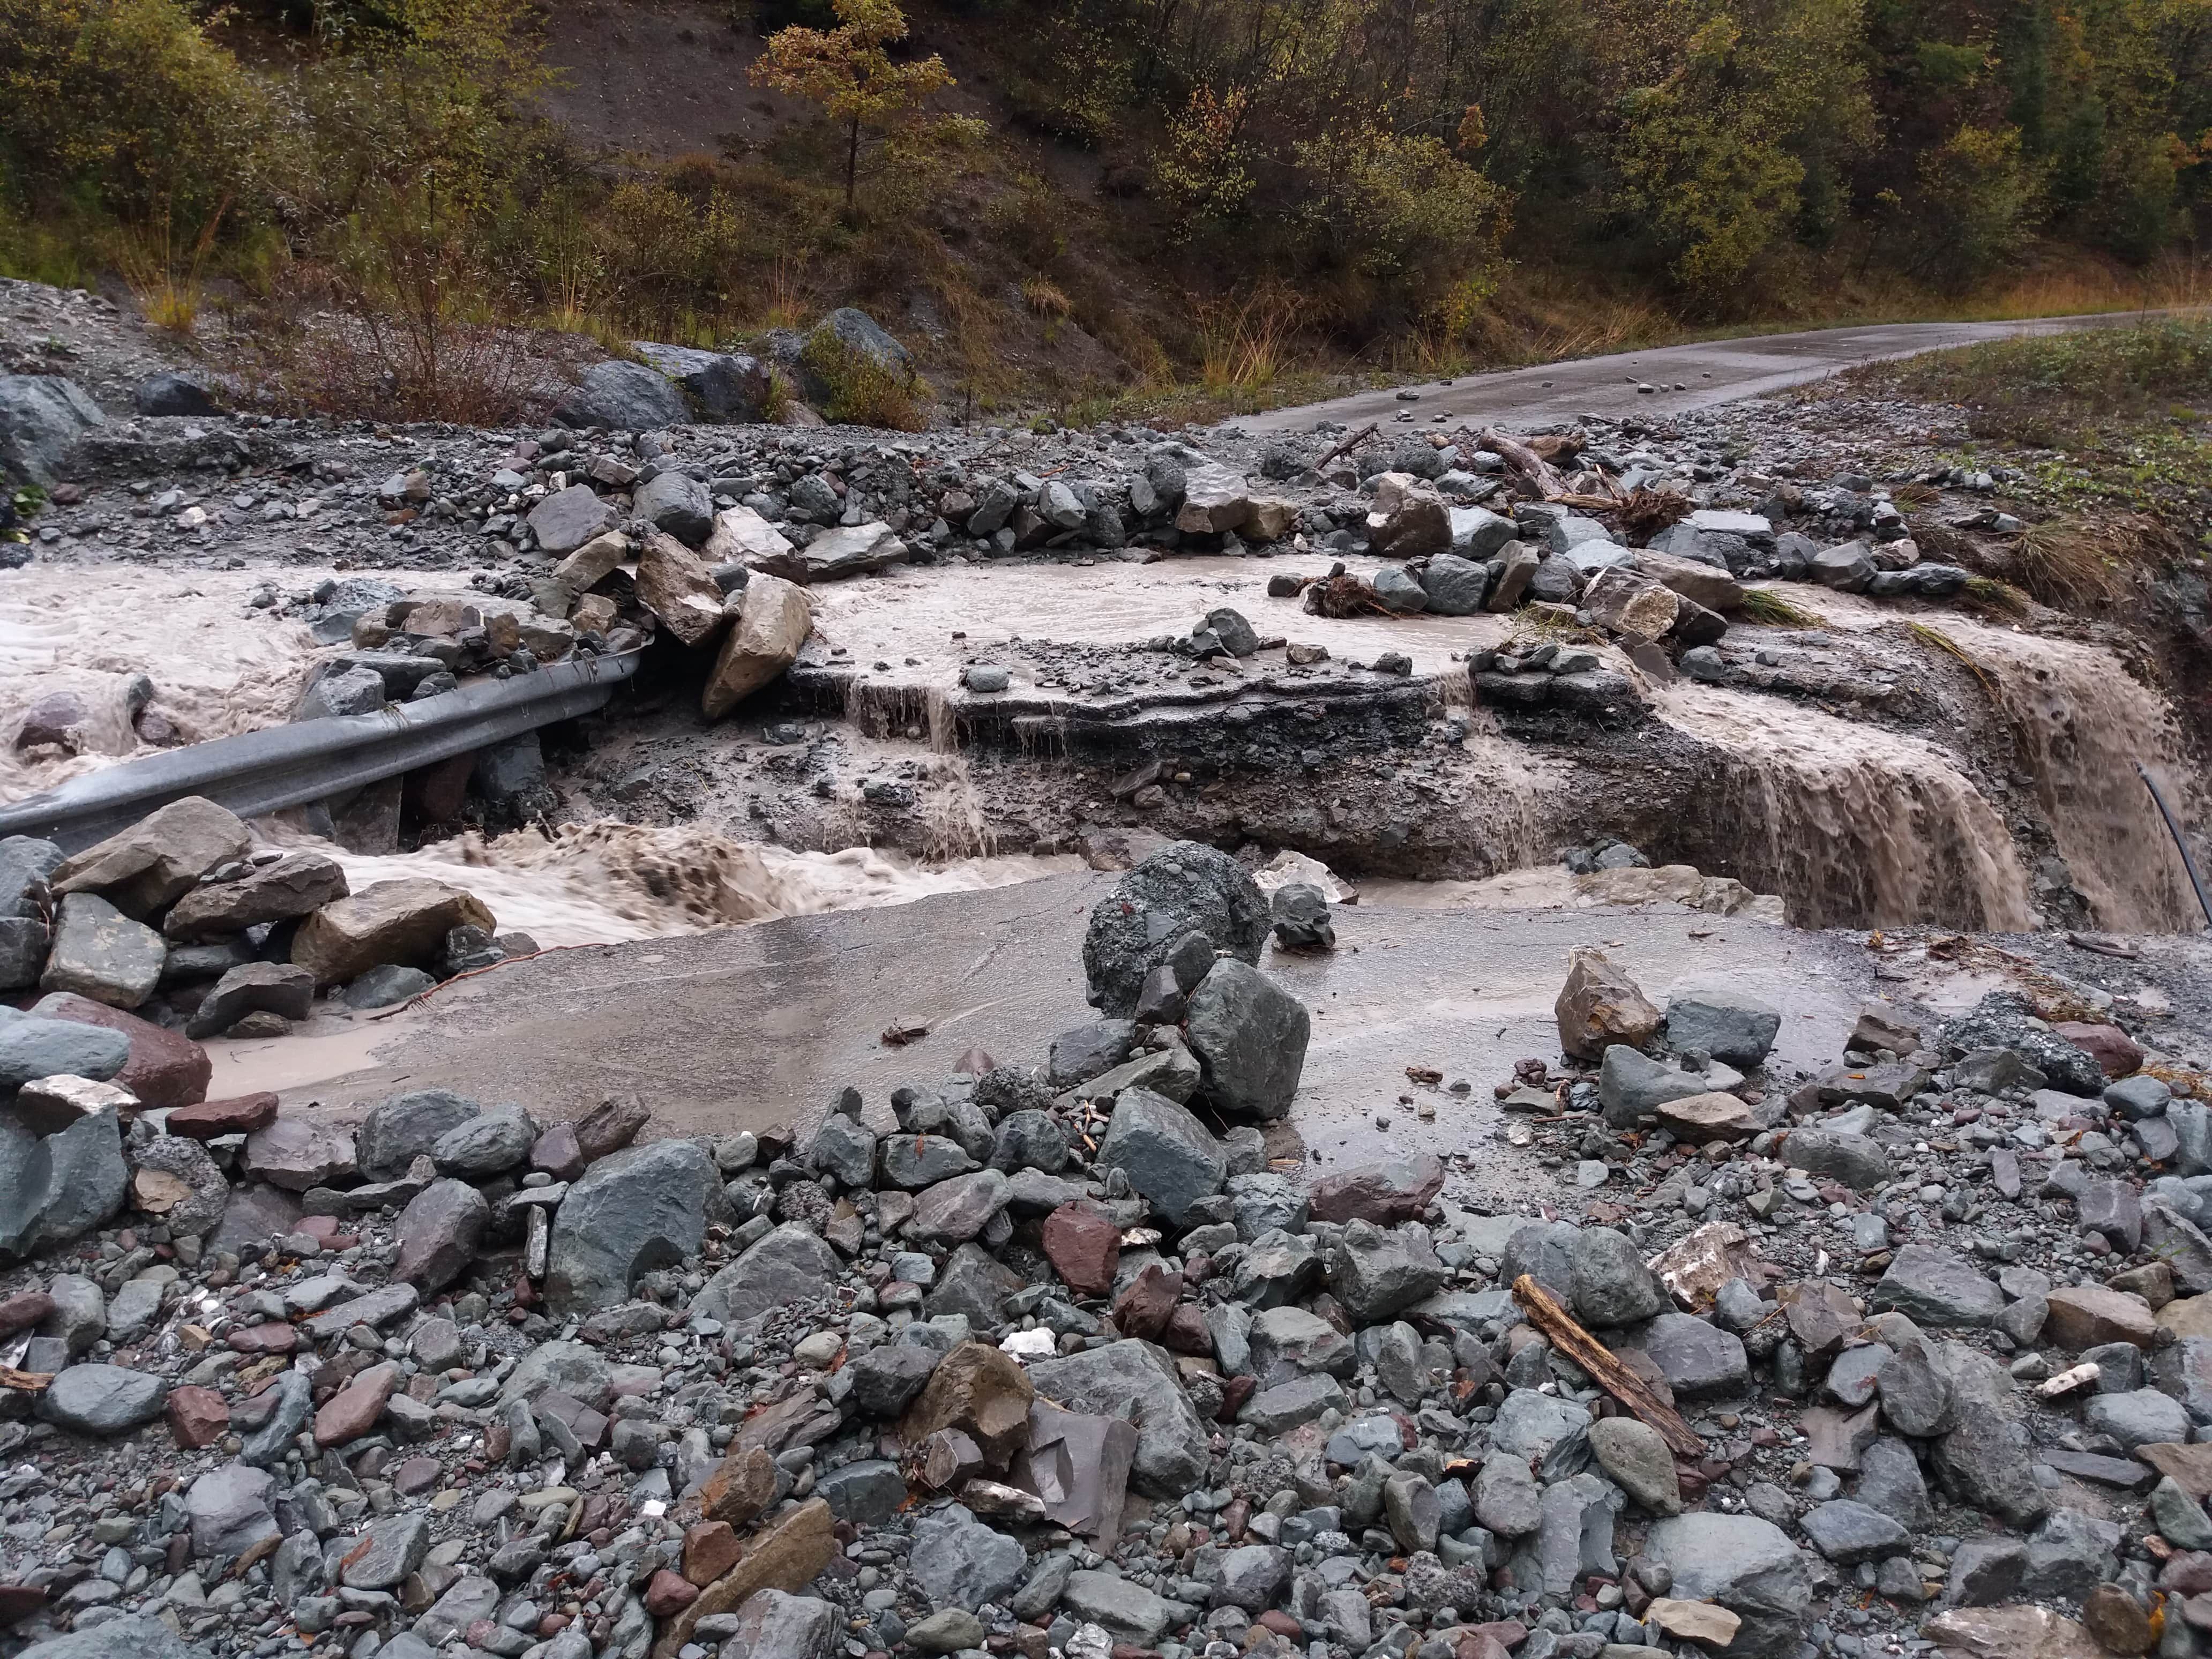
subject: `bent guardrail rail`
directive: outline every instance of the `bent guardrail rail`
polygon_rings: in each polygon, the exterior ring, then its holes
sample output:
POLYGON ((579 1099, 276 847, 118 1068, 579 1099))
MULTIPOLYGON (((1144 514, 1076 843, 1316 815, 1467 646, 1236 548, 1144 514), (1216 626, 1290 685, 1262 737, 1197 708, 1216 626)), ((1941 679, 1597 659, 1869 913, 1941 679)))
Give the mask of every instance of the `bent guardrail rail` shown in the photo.
POLYGON ((204 795, 246 818, 325 799, 591 712, 606 704, 615 686, 635 673, 640 652, 573 658, 503 680, 488 679, 421 701, 393 705, 376 714, 319 718, 205 742, 121 763, 0 807, 0 835, 27 835, 49 839, 71 852, 103 840, 177 799, 204 795))

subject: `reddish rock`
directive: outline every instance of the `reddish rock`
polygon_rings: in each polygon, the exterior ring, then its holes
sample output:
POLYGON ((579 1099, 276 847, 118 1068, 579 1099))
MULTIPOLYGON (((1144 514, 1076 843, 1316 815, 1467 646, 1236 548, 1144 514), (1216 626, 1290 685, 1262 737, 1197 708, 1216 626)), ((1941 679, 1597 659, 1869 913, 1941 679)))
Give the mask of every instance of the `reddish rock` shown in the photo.
POLYGON ((1202 1310, 1194 1303, 1182 1302, 1174 1308, 1160 1339, 1164 1346, 1175 1352, 1195 1356, 1210 1358, 1213 1352, 1212 1338, 1206 1325, 1202 1310))
POLYGON ((2106 1078, 2118 1079, 2131 1075, 2141 1068, 2144 1058, 2142 1050, 2121 1028, 2107 1024, 2090 1024, 2077 1022, 2059 1022, 2051 1027, 2056 1034, 2094 1056, 2106 1078))
POLYGON ((1314 1183, 1308 1196, 1310 1218, 1340 1224, 1358 1218, 1388 1228, 1419 1218, 1440 1193, 1445 1173, 1439 1159, 1431 1154, 1423 1154, 1340 1172, 1314 1183))
MULTIPOLYGON (((573 1125, 579 1148, 586 1162, 595 1162, 630 1145, 649 1120, 649 1110, 641 1103, 630 1097, 610 1097, 573 1125)), ((762 1161, 767 1164, 766 1137, 763 1135, 762 1161)))
POLYGON ((43 1608, 46 1601, 46 1592, 43 1588, 16 1584, 0 1584, 0 1628, 7 1628, 43 1608))
POLYGON ((1471 1627, 1474 1632, 1487 1635, 1509 1651, 1517 1649, 1528 1638, 1526 1627, 1519 1620, 1504 1620, 1481 1624, 1471 1627))
POLYGON ((1125 1336, 1156 1341, 1165 1329, 1182 1289, 1182 1273, 1169 1272, 1158 1263, 1148 1265, 1113 1304, 1113 1315, 1116 1328, 1125 1336))
POLYGON ((700 1590, 676 1572, 664 1569, 654 1573, 648 1583, 642 1600, 646 1610, 655 1618, 665 1618, 682 1611, 697 1598, 700 1590))
POLYGON ((74 994, 61 993, 42 1000, 37 1008, 40 1016, 103 1027, 125 1034, 131 1045, 125 1069, 112 1081, 129 1091, 146 1108, 178 1108, 202 1102, 211 1074, 211 1062, 204 1048, 196 1042, 121 1010, 109 1007, 74 994))
POLYGON ((401 1371, 396 1364, 379 1364, 356 1376, 329 1400, 315 1415, 314 1435, 319 1446, 326 1447, 343 1444, 372 1433, 398 1382, 401 1371))
POLYGON ((550 1174, 556 1180, 572 1180, 581 1175, 586 1165, 573 1125, 563 1123, 554 1126, 541 1135, 532 1148, 530 1159, 531 1168, 550 1174))
POLYGON ((173 1110, 167 1121, 168 1134, 206 1141, 231 1133, 250 1133, 275 1121, 279 1104, 277 1094, 265 1091, 219 1101, 207 1101, 173 1110))
POLYGON ((1223 1403, 1216 1414, 1216 1419, 1224 1422, 1235 1422, 1237 1415, 1256 1389, 1257 1377, 1248 1374, 1224 1378, 1222 1382, 1223 1403))
POLYGON ((222 1395, 213 1389, 192 1385, 181 1385, 173 1389, 166 1400, 165 1413, 175 1443, 182 1449, 195 1449, 211 1444, 227 1432, 230 1425, 230 1411, 222 1395))
POLYGON ((1048 1217, 1042 1230, 1042 1247, 1058 1275, 1079 1296, 1104 1296, 1112 1287, 1120 1252, 1120 1230, 1102 1209, 1085 1200, 1061 1206, 1048 1217))
POLYGON ((1286 1612, 1276 1609, 1269 1609, 1261 1613, 1254 1622, 1285 1640, 1299 1641, 1304 1639, 1304 1627, 1295 1617, 1286 1612))
POLYGON ((732 1528, 726 1521, 708 1520, 696 1523, 686 1531, 683 1542, 682 1563, 683 1577, 694 1585, 703 1589, 733 1567, 744 1553, 744 1546, 732 1528))
POLYGON ((393 1486, 401 1495, 414 1496, 428 1491, 437 1484, 443 1473, 442 1466, 437 1458, 427 1455, 417 1455, 407 1459, 399 1464, 392 1477, 393 1486))
POLYGON ((24 1291, 0 1301, 0 1338, 9 1336, 42 1322, 54 1312, 54 1304, 51 1297, 43 1291, 24 1291))
POLYGON ((240 1353, 250 1355, 276 1354, 288 1355, 295 1352, 299 1345, 298 1332, 288 1323, 272 1322, 234 1329, 228 1334, 226 1340, 228 1346, 240 1353))
POLYGON ((698 1496, 702 1512, 712 1521, 733 1526, 750 1524, 775 1501, 777 1482, 774 1457, 764 1446, 753 1445, 727 1457, 709 1474, 698 1496))

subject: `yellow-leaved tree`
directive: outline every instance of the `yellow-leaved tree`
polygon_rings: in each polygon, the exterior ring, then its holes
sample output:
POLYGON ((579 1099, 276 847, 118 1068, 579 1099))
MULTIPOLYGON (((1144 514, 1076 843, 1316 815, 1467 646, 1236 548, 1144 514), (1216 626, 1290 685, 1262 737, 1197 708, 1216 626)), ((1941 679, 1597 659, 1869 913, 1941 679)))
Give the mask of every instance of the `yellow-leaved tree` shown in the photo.
POLYGON ((908 21, 895 0, 832 0, 840 27, 828 31, 792 25, 774 33, 750 72, 754 83, 816 102, 846 131, 844 191, 848 210, 854 200, 860 144, 864 131, 884 127, 937 91, 956 84, 939 56, 902 64, 888 49, 908 34, 908 21))

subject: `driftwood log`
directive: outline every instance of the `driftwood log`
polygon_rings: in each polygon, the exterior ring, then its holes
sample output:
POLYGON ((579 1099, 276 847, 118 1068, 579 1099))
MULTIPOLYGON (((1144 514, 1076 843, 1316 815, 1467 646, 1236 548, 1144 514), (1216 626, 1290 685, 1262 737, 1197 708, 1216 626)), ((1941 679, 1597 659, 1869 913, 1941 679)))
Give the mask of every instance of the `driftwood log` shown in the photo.
POLYGON ((1558 1350, 1580 1367, 1615 1399, 1659 1434, 1677 1457, 1695 1462, 1706 1456, 1706 1447, 1682 1417, 1568 1314, 1534 1277, 1523 1273, 1513 1284, 1512 1293, 1533 1325, 1558 1350))

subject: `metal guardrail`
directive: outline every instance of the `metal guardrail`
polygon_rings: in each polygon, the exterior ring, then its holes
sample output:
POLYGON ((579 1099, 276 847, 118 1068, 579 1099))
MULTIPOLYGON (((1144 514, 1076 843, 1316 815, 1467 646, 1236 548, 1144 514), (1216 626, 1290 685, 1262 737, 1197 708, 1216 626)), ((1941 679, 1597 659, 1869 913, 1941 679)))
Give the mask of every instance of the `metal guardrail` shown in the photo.
POLYGON ((109 768, 0 808, 0 835, 26 835, 47 839, 72 852, 105 839, 179 798, 204 796, 247 818, 322 799, 599 709, 636 669, 640 652, 572 659, 503 680, 490 679, 374 714, 319 718, 198 744, 109 768))

